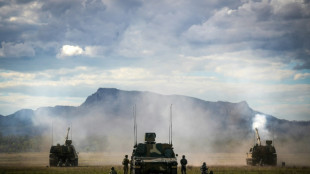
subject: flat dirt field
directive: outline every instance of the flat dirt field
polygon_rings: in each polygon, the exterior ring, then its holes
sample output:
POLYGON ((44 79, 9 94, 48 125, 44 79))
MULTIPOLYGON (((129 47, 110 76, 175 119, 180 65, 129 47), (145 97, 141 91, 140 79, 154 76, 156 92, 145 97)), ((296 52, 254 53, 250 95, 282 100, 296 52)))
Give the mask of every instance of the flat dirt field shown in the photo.
MULTIPOLYGON (((70 174, 108 174, 111 166, 92 166, 86 167, 88 166, 80 167, 61 167, 63 168, 55 167, 32 167, 28 166, 10 167, 6 167, 2 166, 0 169, 0 174, 59 174, 63 173, 70 174)), ((310 168, 308 167, 258 167, 236 166, 209 166, 209 170, 212 170, 214 174, 310 174, 310 168)), ((187 170, 187 174, 200 174, 199 167, 189 167, 187 170)), ((123 174, 122 167, 120 166, 114 166, 118 174, 123 174)), ((178 172, 180 174, 180 168, 179 167, 178 172)))
MULTIPOLYGON (((111 166, 114 166, 119 174, 123 174, 121 163, 124 153, 117 154, 113 153, 79 153, 79 167, 63 167, 61 168, 48 166, 48 153, 24 153, 10 154, 4 153, 0 155, 0 174, 26 174, 35 173, 40 174, 67 173, 78 174, 82 173, 95 174, 108 174, 111 166)), ((276 167, 269 167, 265 166, 261 167, 257 166, 251 167, 245 165, 245 154, 240 154, 190 154, 186 155, 189 162, 187 174, 200 174, 199 167, 204 160, 212 171, 216 174, 274 174, 310 174, 310 169, 309 165, 310 159, 309 154, 297 155, 286 155, 281 157, 281 159, 286 160, 286 167, 282 167, 279 165, 276 167)), ((281 160, 277 162, 281 165, 281 160)), ((177 171, 180 174, 180 170, 177 171)))

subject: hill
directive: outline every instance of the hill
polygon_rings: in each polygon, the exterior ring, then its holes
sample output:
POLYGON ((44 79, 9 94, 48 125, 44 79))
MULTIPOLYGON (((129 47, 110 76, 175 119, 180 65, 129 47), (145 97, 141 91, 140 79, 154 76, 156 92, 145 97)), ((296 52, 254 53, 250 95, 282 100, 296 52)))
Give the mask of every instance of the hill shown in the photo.
POLYGON ((27 109, 18 111, 13 114, 0 118, 1 134, 4 136, 43 136, 50 144, 58 142, 63 143, 67 127, 71 125, 73 134, 73 141, 76 146, 83 151, 130 151, 133 144, 133 127, 132 108, 135 104, 137 108, 138 137, 138 141, 142 143, 144 136, 144 132, 154 131, 157 135, 157 142, 168 142, 168 134, 170 106, 173 103, 173 142, 179 151, 186 151, 191 148, 191 152, 246 152, 253 143, 254 135, 253 126, 258 127, 261 135, 262 140, 270 139, 274 139, 278 149, 285 151, 287 149, 296 152, 310 152, 309 145, 310 139, 308 135, 310 131, 310 121, 291 121, 280 119, 270 115, 264 114, 249 107, 245 101, 234 103, 221 101, 215 102, 206 101, 196 98, 178 95, 163 95, 150 92, 134 91, 125 91, 112 88, 99 88, 95 93, 87 97, 84 103, 77 107, 69 106, 41 107, 35 111, 27 109), (51 142, 51 136, 53 131, 53 142, 51 142))

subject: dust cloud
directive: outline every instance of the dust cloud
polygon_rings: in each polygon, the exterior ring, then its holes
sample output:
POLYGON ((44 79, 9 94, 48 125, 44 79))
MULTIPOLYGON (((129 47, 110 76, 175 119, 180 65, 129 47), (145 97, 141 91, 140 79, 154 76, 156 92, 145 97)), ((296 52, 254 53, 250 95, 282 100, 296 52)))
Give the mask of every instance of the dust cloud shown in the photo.
MULTIPOLYGON (((254 145, 255 141, 253 128, 257 127, 261 136, 262 141, 272 138, 268 126, 268 116, 256 113, 250 109, 244 103, 212 102, 204 102, 200 100, 187 97, 177 96, 164 96, 146 92, 144 93, 135 95, 124 93, 118 94, 116 99, 111 96, 105 96, 105 100, 89 105, 84 104, 78 107, 74 107, 70 112, 56 112, 49 109, 39 109, 35 111, 34 123, 45 128, 42 133, 44 136, 44 142, 42 142, 42 152, 48 152, 51 145, 64 144, 67 128, 72 127, 68 138, 73 140, 73 144, 80 153, 82 158, 87 159, 97 159, 93 157, 89 157, 89 154, 95 153, 110 154, 110 158, 121 160, 124 154, 132 155, 131 154, 134 143, 133 126, 133 112, 132 108, 135 104, 137 107, 138 142, 144 142, 144 132, 156 132, 156 142, 161 143, 168 143, 169 133, 169 127, 170 105, 173 104, 172 114, 173 116, 173 144, 175 152, 180 156, 184 154, 187 156, 190 165, 200 165, 204 160, 207 164, 218 165, 245 165, 246 152, 254 145)), ((294 146, 292 140, 280 145, 280 133, 275 141, 279 147, 278 153, 281 160, 287 159, 281 153, 291 154, 289 147, 294 146)), ((89 160, 89 164, 109 163, 97 155, 98 159, 94 161, 89 160)), ((300 142, 299 146, 306 146, 305 142, 300 142)), ((117 161, 112 161, 112 163, 117 163, 117 161)))

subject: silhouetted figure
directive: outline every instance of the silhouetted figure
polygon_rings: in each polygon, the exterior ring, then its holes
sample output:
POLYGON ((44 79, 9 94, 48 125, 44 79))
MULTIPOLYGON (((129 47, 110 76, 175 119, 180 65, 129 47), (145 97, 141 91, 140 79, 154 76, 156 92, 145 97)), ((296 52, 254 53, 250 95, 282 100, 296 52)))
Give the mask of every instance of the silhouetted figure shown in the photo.
POLYGON ((186 174, 186 170, 187 160, 185 159, 185 155, 183 155, 181 161, 180 159, 181 166, 181 170, 182 174, 186 174))
POLYGON ((200 169, 201 170, 201 174, 208 174, 208 167, 207 167, 205 162, 203 162, 203 164, 200 169))
POLYGON ((117 174, 117 173, 114 169, 114 167, 112 167, 109 174, 117 174))
POLYGON ((125 155, 125 157, 122 162, 124 171, 124 174, 128 174, 128 166, 129 162, 128 155, 125 155))

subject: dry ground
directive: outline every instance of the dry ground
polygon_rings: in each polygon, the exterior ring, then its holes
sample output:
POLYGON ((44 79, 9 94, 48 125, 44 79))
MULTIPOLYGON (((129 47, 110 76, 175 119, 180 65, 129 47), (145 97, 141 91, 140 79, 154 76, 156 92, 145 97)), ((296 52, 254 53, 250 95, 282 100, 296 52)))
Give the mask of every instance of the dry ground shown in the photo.
MULTIPOLYGON (((79 167, 65 167, 61 168, 53 167, 52 168, 48 167, 48 153, 24 153, 10 154, 4 153, 0 155, 0 174, 28 174, 32 173, 43 174, 59 174, 57 173, 80 174, 84 173, 91 174, 108 174, 111 167, 112 166, 116 167, 118 174, 123 174, 121 166, 121 162, 124 154, 122 153, 117 154, 113 153, 79 153, 79 167)), ((310 161, 310 155, 308 154, 282 156, 282 159, 286 159, 286 167, 251 167, 245 166, 245 154, 203 154, 197 155, 191 154, 187 154, 187 158, 189 162, 188 170, 187 174, 200 174, 199 167, 203 161, 206 161, 215 174, 310 174, 310 167, 306 167, 310 161)), ((178 173, 180 174, 180 169, 178 173)))
MULTIPOLYGON (((59 168, 55 167, 49 168, 51 167, 32 167, 28 166, 18 167, 5 167, 1 166, 0 169, 0 174, 59 174, 63 173, 70 174, 108 174, 111 166, 106 166, 74 167, 65 167, 59 168)), ((258 167, 236 166, 210 166, 210 170, 213 170, 214 174, 310 174, 310 167, 284 167, 286 168, 278 167, 258 167)), ((187 169, 187 174, 200 174, 199 167, 191 167, 187 169)), ((116 170, 118 174, 123 174, 121 166, 115 166, 116 170)), ((177 172, 180 174, 180 168, 177 172)))

